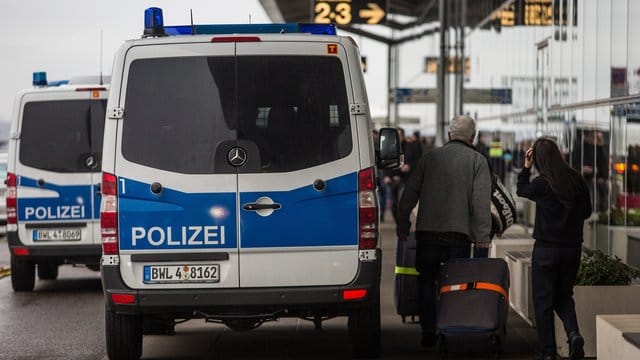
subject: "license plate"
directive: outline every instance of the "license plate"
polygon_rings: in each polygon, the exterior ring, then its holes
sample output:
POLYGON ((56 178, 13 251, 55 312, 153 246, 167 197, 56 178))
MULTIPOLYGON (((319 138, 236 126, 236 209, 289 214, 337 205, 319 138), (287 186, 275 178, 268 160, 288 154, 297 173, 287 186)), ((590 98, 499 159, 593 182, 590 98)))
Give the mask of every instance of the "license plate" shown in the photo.
POLYGON ((42 229, 38 230, 33 230, 33 241, 75 241, 81 239, 81 229, 42 229))
POLYGON ((148 284, 155 283, 214 283, 220 281, 220 267, 218 263, 213 265, 148 265, 144 266, 143 278, 143 282, 148 284))

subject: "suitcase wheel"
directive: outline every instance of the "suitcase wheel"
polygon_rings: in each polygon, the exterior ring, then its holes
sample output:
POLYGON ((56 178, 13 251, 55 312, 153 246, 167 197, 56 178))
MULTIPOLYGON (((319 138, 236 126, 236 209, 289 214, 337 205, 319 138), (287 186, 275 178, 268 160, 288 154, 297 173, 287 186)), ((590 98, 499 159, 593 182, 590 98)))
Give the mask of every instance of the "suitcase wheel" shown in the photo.
POLYGON ((444 335, 438 335, 437 338, 437 349, 439 354, 441 358, 446 358, 448 353, 448 351, 446 341, 444 335))
POLYGON ((497 335, 492 335, 490 339, 491 343, 494 348, 495 352, 495 358, 499 360, 503 353, 502 345, 500 337, 497 335))

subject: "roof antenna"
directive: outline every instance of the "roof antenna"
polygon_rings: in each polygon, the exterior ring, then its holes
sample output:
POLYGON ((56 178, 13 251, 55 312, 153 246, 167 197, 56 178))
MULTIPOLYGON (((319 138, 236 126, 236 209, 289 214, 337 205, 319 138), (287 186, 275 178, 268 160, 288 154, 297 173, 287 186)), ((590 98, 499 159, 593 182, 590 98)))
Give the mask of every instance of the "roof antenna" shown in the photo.
POLYGON ((99 57, 100 55, 99 64, 100 70, 99 68, 100 77, 99 84, 102 85, 103 85, 103 39, 103 29, 101 29, 100 36, 100 50, 99 57))
POLYGON ((194 35, 195 33, 195 29, 193 19, 193 13, 192 9, 190 9, 190 13, 191 27, 191 31, 192 33, 190 34, 194 35))

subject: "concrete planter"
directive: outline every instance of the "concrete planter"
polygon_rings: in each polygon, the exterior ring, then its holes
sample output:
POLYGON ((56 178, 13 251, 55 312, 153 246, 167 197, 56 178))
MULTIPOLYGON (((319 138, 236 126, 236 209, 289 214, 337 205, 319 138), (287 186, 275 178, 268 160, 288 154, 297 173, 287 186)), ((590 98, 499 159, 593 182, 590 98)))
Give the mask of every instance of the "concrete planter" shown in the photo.
POLYGON ((603 251, 604 253, 619 257, 623 262, 636 267, 640 266, 640 226, 612 226, 592 223, 588 225, 585 221, 585 246, 591 249, 603 251))
MULTIPOLYGON (((630 286, 576 286, 574 289, 574 298, 576 305, 576 312, 580 331, 585 340, 585 357, 596 357, 596 315, 611 314, 640 314, 640 286, 632 285, 630 286)), ((566 335, 560 320, 556 314, 555 321, 555 333, 557 350, 560 355, 566 357, 568 356, 568 347, 566 335)))

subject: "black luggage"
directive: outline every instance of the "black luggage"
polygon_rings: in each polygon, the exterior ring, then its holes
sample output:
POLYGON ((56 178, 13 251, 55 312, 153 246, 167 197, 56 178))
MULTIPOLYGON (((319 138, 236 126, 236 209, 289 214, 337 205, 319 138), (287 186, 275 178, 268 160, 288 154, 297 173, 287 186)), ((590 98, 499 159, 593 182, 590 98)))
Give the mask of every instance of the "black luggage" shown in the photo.
POLYGON ((396 252, 395 282, 394 295, 394 301, 398 315, 402 316, 402 323, 406 322, 406 317, 411 317, 411 321, 415 322, 416 318, 419 314, 418 293, 418 273, 415 268, 416 252, 416 241, 415 234, 411 232, 406 241, 398 240, 396 252))
POLYGON ((508 311, 509 271, 507 264, 503 259, 490 258, 476 259, 450 259, 443 267, 439 284, 439 296, 437 304, 437 313, 436 334, 438 338, 438 345, 441 355, 446 355, 448 351, 471 353, 495 353, 498 358, 502 352, 502 345, 506 331, 508 311))

